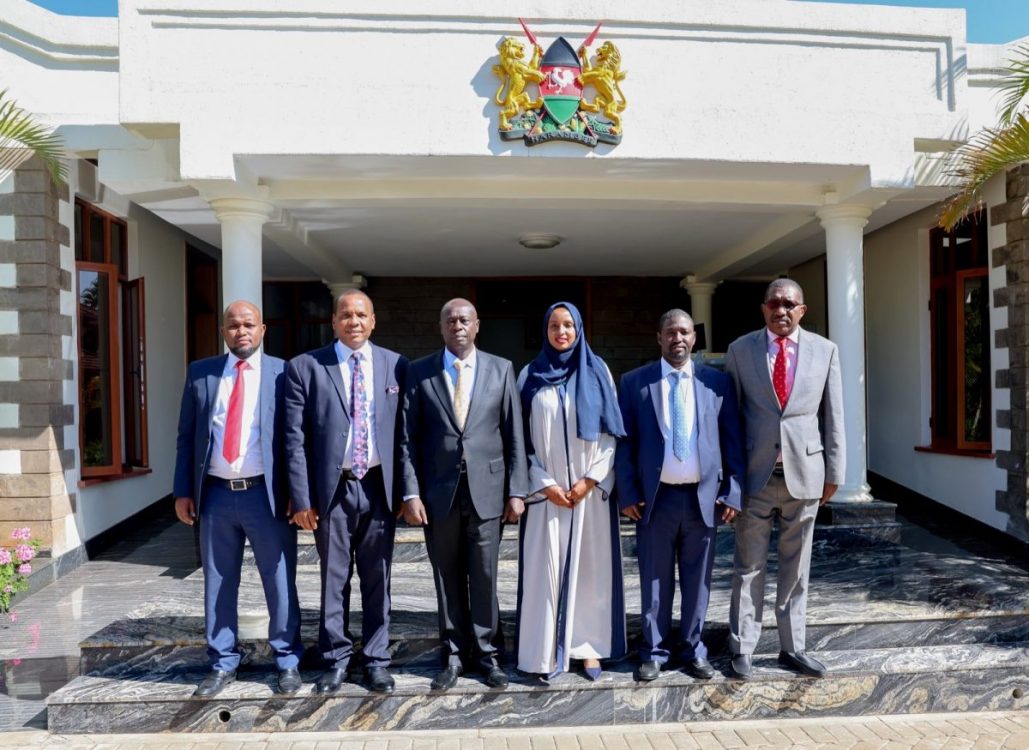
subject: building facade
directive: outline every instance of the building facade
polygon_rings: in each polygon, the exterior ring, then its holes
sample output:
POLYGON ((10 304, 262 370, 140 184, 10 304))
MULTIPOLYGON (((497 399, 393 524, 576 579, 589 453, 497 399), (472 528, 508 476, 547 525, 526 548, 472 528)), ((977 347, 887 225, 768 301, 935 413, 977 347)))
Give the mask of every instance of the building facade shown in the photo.
POLYGON ((472 297, 483 315, 481 346, 523 363, 539 346, 541 312, 557 298, 581 304, 594 348, 620 373, 656 355, 654 322, 667 307, 685 306, 704 327, 705 354, 717 360, 733 337, 759 326, 761 291, 770 279, 786 274, 804 285, 810 310, 804 324, 840 344, 847 412, 848 472, 838 503, 867 503, 870 473, 1025 541, 1029 539, 1026 503, 1027 174, 1017 170, 990 185, 982 212, 950 235, 935 227, 941 201, 954 190, 946 175, 947 154, 996 117, 993 93, 1010 48, 966 43, 963 12, 764 0, 687 4, 664 0, 629 9, 613 0, 523 5, 395 0, 370 4, 299 0, 287 7, 269 0, 121 0, 118 19, 61 18, 22 0, 5 5, 0 48, 0 85, 64 137, 71 167, 67 185, 54 186, 36 163, 27 161, 0 186, 0 529, 29 524, 56 554, 79 559, 90 541, 169 495, 180 389, 188 360, 221 351, 217 330, 222 305, 239 297, 261 302, 269 328, 267 350, 287 357, 327 340, 332 293, 363 286, 377 303, 377 341, 413 357, 438 348, 438 308, 450 296, 472 297), (604 42, 620 55, 621 134, 618 144, 554 141, 531 145, 498 129, 506 90, 496 72, 507 36, 520 40, 527 65, 533 48, 514 13, 521 15, 543 51, 563 37, 593 65, 604 42))

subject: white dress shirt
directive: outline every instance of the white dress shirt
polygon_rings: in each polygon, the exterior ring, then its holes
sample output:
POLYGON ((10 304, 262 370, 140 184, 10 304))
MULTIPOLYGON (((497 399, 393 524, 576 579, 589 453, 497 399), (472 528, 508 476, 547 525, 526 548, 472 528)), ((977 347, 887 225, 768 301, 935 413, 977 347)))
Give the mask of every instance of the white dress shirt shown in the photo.
POLYGON ((453 404, 456 374, 455 362, 460 362, 463 369, 461 379, 461 389, 465 399, 465 404, 470 405, 470 401, 474 384, 477 364, 476 350, 473 346, 466 359, 460 360, 448 349, 444 349, 444 368, 446 384, 453 404))
MULTIPOLYGON (((379 466, 381 462, 376 442, 375 419, 375 404, 373 358, 372 346, 366 341, 358 350, 353 350, 336 339, 334 346, 338 360, 344 387, 344 395, 348 408, 352 405, 351 389, 353 376, 351 355, 356 351, 362 355, 361 368, 364 376, 365 394, 367 406, 368 444, 368 468, 379 466)), ((354 415, 351 415, 351 427, 347 435, 343 466, 347 471, 353 467, 354 415)))
POLYGON ((230 464, 223 455, 224 436, 230 397, 238 374, 236 367, 239 358, 230 352, 220 379, 213 415, 211 431, 212 448, 208 474, 224 479, 246 478, 263 475, 264 471, 260 437, 261 424, 260 419, 261 351, 257 350, 246 360, 248 367, 242 371, 244 388, 240 440, 240 455, 230 464))
POLYGON ((696 403, 693 384, 694 368, 692 360, 688 360, 682 370, 683 376, 679 382, 679 387, 683 393, 685 402, 688 454, 684 461, 674 456, 671 423, 671 385, 670 374, 676 371, 663 357, 661 363, 661 416, 660 423, 664 441, 664 456, 660 478, 661 483, 672 484, 699 483, 700 479, 700 467, 698 453, 696 403))

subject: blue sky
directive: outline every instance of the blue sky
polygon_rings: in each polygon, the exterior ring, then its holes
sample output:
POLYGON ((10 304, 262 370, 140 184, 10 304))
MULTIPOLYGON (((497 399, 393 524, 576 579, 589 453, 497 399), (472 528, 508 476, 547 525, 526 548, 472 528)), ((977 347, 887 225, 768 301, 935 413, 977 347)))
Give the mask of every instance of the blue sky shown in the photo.
POLYGON ((970 43, 1003 43, 1029 35, 1029 0, 810 0, 810 1, 852 4, 856 3, 916 7, 962 8, 966 9, 967 19, 967 38, 970 43))
MULTIPOLYGON (((965 8, 968 16, 968 41, 978 43, 1001 43, 1029 35, 1029 0, 874 0, 875 4, 902 6, 965 8)), ((74 15, 111 16, 117 15, 117 0, 31 0, 37 4, 59 13, 74 15)), ((870 0, 814 0, 819 2, 860 3, 867 4, 870 0)), ((710 3, 720 0, 705 0, 710 3)))

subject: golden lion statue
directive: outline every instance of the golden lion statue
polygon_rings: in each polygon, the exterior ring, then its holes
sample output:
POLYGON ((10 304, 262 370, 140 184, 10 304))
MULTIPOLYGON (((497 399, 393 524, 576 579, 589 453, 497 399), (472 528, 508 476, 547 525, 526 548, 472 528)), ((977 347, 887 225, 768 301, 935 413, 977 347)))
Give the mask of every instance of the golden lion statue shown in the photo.
POLYGON ((492 67, 492 72, 502 80, 494 98, 495 103, 501 107, 499 118, 499 130, 504 131, 512 130, 510 119, 516 117, 524 111, 539 110, 543 105, 542 98, 533 99, 525 90, 528 83, 541 83, 545 77, 538 69, 543 49, 534 45, 534 52, 528 65, 523 60, 524 46, 517 38, 507 37, 499 44, 500 56, 500 63, 492 67), (507 87, 506 96, 500 96, 507 87))
POLYGON ((583 47, 580 51, 583 71, 580 76, 580 81, 583 86, 592 85, 596 91, 596 96, 591 102, 583 98, 580 103, 581 109, 595 113, 602 112, 612 123, 611 131, 616 134, 620 132, 621 119, 620 114, 626 107, 626 100, 619 84, 626 76, 626 72, 621 70, 621 56, 616 46, 608 40, 597 51, 595 57, 596 65, 591 67, 587 50, 583 47))

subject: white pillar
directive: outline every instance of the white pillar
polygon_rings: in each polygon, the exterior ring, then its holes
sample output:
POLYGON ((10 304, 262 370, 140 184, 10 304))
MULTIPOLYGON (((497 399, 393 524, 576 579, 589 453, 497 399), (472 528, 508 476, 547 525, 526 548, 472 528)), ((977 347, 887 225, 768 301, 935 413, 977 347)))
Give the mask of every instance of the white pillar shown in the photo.
POLYGON ((863 254, 863 229, 871 212, 870 207, 854 205, 834 205, 822 208, 817 213, 826 234, 827 296, 829 336, 838 345, 842 377, 846 445, 846 477, 833 500, 868 501, 873 499, 867 481, 866 423, 866 383, 863 254))
POLYGON ((357 274, 353 274, 350 281, 342 282, 327 281, 322 280, 329 289, 332 295, 334 305, 340 294, 347 290, 354 289, 364 289, 367 285, 367 280, 363 275, 357 274))
POLYGON ((713 351, 712 297, 716 288, 720 282, 705 282, 695 281, 695 276, 690 275, 680 282, 680 286, 685 289, 690 297, 692 314, 694 324, 703 324, 705 333, 706 349, 709 352, 713 351))
POLYGON ((224 306, 241 298, 262 307, 262 251, 263 225, 269 218, 274 208, 270 203, 257 199, 241 197, 221 197, 208 199, 221 225, 222 241, 222 297, 224 306))

